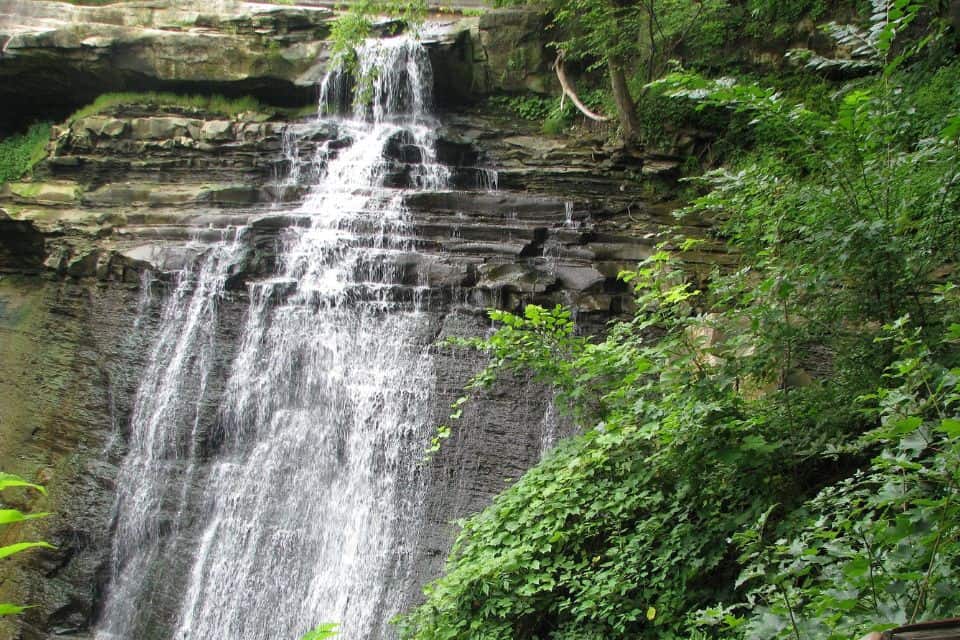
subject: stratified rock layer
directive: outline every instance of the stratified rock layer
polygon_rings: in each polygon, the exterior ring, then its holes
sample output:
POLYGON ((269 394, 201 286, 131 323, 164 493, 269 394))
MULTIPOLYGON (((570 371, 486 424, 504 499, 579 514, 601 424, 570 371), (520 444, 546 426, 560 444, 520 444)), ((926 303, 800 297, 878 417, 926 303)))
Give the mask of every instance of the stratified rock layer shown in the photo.
MULTIPOLYGON (((58 549, 19 556, 0 585, 0 600, 36 603, 24 617, 0 621, 0 637, 33 640, 69 633, 83 638, 95 620, 110 573, 110 534, 113 485, 124 450, 131 405, 156 328, 170 275, 239 225, 247 225, 248 259, 231 274, 217 334, 220 358, 229 361, 248 302, 246 283, 275 273, 277 241, 293 226, 309 224, 296 208, 312 178, 285 179, 296 160, 284 139, 295 134, 305 158, 321 145, 332 154, 352 143, 333 123, 283 121, 269 114, 246 113, 233 117, 192 109, 143 105, 120 107, 75 119, 54 129, 46 160, 30 179, 0 188, 0 467, 48 484, 50 497, 11 494, 16 506, 54 511, 54 516, 11 531, 10 537, 48 538, 58 549)), ((673 235, 673 205, 667 198, 678 166, 674 157, 626 157, 599 139, 543 137, 536 124, 462 107, 490 91, 549 90, 550 76, 539 19, 517 11, 451 23, 430 44, 439 102, 448 108, 438 129, 437 154, 453 171, 452 191, 407 193, 409 252, 395 254, 391 295, 401 299, 426 286, 435 324, 433 405, 422 410, 441 421, 469 378, 485 364, 481 355, 444 347, 445 337, 480 335, 490 327, 484 311, 491 305, 518 311, 526 303, 571 305, 587 331, 630 309, 632 294, 617 278, 673 235)), ((106 89, 166 89, 269 94, 278 102, 309 100, 324 65, 324 38, 331 15, 328 9, 223 2, 218 12, 186 3, 139 1, 99 8, 0 0, 0 100, 7 123, 42 112, 62 114, 106 89)), ((508 380, 467 407, 451 441, 425 470, 430 480, 430 502, 415 553, 420 582, 437 575, 454 531, 453 520, 477 510, 536 461, 554 437, 574 427, 555 417, 546 391, 527 379, 508 380)), ((407 140, 391 143, 387 185, 404 189, 422 158, 407 140)), ((696 267, 731 261, 721 247, 708 243, 688 260, 696 267)), ((169 623, 174 603, 158 602, 148 614, 160 631, 169 623)), ((686 234, 707 237, 707 224, 686 220, 686 234)), ((215 410, 204 411, 202 434, 214 428, 215 410)))
POLYGON ((187 1, 144 0, 101 6, 86 6, 28 0, 0 0, 0 103, 5 126, 35 118, 60 118, 104 92, 157 90, 234 95, 256 94, 276 104, 304 104, 314 93, 313 86, 324 69, 323 51, 333 11, 322 7, 273 5, 220 0, 212 3, 187 1))

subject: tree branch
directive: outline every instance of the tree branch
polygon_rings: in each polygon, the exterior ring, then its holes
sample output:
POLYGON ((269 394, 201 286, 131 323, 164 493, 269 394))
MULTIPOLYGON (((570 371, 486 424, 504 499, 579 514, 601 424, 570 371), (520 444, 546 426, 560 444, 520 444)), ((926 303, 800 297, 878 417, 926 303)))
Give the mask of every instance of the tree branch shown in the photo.
POLYGON ((572 86, 566 76, 563 65, 563 56, 561 51, 558 55, 554 64, 554 68, 564 94, 569 97, 571 101, 586 117, 599 122, 607 122, 611 118, 595 113, 585 106, 576 94, 572 86))

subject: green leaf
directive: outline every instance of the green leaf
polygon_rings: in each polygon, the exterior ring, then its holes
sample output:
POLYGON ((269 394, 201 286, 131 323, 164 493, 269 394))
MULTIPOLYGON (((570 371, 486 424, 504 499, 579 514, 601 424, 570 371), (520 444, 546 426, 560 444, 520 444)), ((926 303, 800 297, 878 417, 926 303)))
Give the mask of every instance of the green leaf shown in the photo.
POLYGON ((0 472, 0 490, 13 487, 25 487, 34 489, 45 495, 46 495, 46 490, 43 486, 29 482, 22 478, 16 475, 2 472, 0 472))
POLYGON ((41 548, 56 549, 56 547, 46 542, 22 542, 0 547, 0 559, 5 558, 29 549, 36 548, 41 548))
POLYGON ((941 133, 941 134, 944 139, 951 140, 960 136, 960 113, 950 118, 941 133))
POLYGON ((854 558, 845 565, 843 569, 843 574, 849 578, 856 578, 864 575, 870 570, 870 562, 868 558, 864 556, 859 556, 854 558))
POLYGON ((764 453, 773 451, 778 447, 769 443, 760 435, 748 435, 743 440, 742 449, 749 451, 754 451, 764 453))
POLYGON ((910 416, 892 422, 890 426, 890 434, 898 436, 903 435, 915 431, 923 422, 920 417, 910 416))
MULTIPOLYGON (((946 339, 948 341, 960 341, 960 323, 952 323, 948 328, 946 339)), ((960 127, 960 122, 958 122, 958 127, 960 127)))
POLYGON ((25 606, 15 605, 8 603, 0 603, 0 616, 17 615, 30 608, 33 606, 25 606))
POLYGON ((8 524, 45 517, 51 514, 44 512, 27 514, 15 509, 4 509, 0 511, 0 525, 8 524))
POLYGON ((960 437, 960 419, 956 418, 944 418, 936 428, 936 430, 944 433, 948 436, 952 438, 960 437))
POLYGON ((338 634, 337 627, 340 625, 336 623, 322 623, 303 636, 302 640, 325 640, 338 634))

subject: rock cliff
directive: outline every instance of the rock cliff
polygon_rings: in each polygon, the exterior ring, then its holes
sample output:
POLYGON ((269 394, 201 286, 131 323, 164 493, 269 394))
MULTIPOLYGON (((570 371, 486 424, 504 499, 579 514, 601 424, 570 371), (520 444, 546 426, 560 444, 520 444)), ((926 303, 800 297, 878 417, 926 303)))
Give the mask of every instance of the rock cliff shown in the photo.
MULTIPOLYGON (((237 226, 247 225, 251 253, 231 277, 217 338, 222 359, 229 358, 248 299, 245 284, 274 272, 277 240, 290 226, 304 224, 294 209, 310 179, 285 180, 298 163, 284 139, 296 131, 308 155, 313 145, 335 150, 350 143, 334 125, 251 112, 232 117, 196 109, 140 105, 120 106, 66 122, 54 130, 45 160, 31 180, 5 185, 0 193, 0 380, 0 467, 49 485, 50 498, 21 496, 21 505, 53 511, 56 515, 8 535, 44 537, 58 548, 24 557, 0 583, 0 598, 38 604, 18 621, 0 621, 2 636, 32 640, 62 635, 84 638, 95 620, 109 574, 112 493, 138 379, 155 332, 168 275, 237 226)), ((535 16, 506 11, 446 27, 431 43, 439 102, 445 106, 438 135, 438 158, 453 169, 452 191, 407 194, 413 251, 396 257, 394 294, 402 298, 412 285, 429 286, 435 314, 435 405, 422 409, 441 421, 466 382, 483 364, 482 357, 443 347, 444 337, 478 335, 488 328, 484 309, 493 306, 516 310, 529 303, 572 305, 589 331, 630 308, 632 296, 616 275, 645 257, 672 233, 674 206, 668 198, 677 163, 668 157, 622 158, 599 139, 542 136, 536 126, 468 106, 483 92, 541 87, 550 80, 535 16)), ((294 103, 312 94, 323 65, 330 9, 222 2, 221 11, 184 9, 182 3, 134 2, 97 8, 0 0, 0 42, 6 42, 0 66, 0 102, 14 120, 40 111, 61 114, 107 89, 167 89, 256 94, 294 103)), ((476 510, 539 458, 545 441, 572 427, 553 415, 547 393, 529 380, 511 380, 469 406, 449 446, 429 465, 430 509, 416 553, 419 583, 437 574, 453 530, 452 520, 476 510)), ((391 145, 389 184, 403 189, 421 159, 404 139, 391 145)), ((720 247, 709 244, 689 262, 707 265, 731 260, 720 247)), ((690 219, 687 233, 707 237, 707 225, 690 219)), ((162 628, 168 607, 160 600, 152 614, 162 628)))

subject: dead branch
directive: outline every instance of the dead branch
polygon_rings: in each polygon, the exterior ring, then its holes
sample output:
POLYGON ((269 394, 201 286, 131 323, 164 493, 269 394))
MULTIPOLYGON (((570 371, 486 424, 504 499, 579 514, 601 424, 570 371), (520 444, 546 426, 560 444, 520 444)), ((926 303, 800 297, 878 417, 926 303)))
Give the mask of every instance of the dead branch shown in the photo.
POLYGON ((564 94, 569 97, 571 101, 586 117, 599 122, 607 122, 611 118, 595 113, 585 106, 576 94, 565 73, 563 65, 563 56, 561 52, 557 57, 554 66, 559 81, 564 94))

